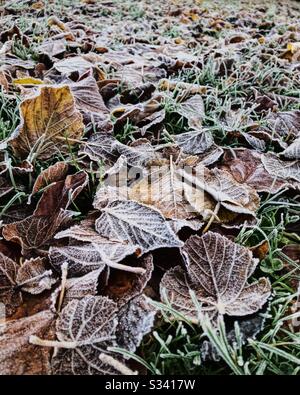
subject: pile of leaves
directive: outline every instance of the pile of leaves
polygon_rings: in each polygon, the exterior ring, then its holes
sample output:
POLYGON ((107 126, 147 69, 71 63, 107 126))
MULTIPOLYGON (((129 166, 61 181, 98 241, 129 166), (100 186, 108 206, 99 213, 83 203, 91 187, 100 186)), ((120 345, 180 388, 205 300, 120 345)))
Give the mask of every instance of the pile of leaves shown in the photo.
POLYGON ((298 374, 300 362, 299 262, 300 116, 300 5, 292 1, 247 2, 187 1, 98 2, 93 0, 65 1, 12 0, 1 5, 0 69, 0 374, 208 374, 215 373, 254 374, 298 374))

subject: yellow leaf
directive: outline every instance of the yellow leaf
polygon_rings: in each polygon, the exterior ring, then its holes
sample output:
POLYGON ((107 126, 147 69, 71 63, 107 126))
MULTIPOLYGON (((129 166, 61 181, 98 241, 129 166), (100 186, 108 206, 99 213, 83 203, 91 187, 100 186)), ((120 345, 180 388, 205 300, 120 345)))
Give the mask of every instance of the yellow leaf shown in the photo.
POLYGON ((299 49, 300 51, 300 42, 295 42, 291 43, 288 43, 287 46, 287 50, 291 52, 293 54, 297 52, 299 49))
POLYGON ((17 157, 24 158, 29 154, 33 157, 41 159, 46 159, 61 152, 68 152, 69 146, 74 144, 82 136, 84 129, 84 125, 82 121, 82 116, 76 108, 73 96, 68 86, 42 86, 35 96, 28 98, 21 102, 20 107, 21 123, 12 136, 12 138, 9 142, 13 149, 14 153, 17 157))
POLYGON ((18 78, 13 80, 13 83, 16 85, 38 85, 43 84, 45 83, 41 80, 36 78, 30 77, 25 77, 23 78, 18 78))

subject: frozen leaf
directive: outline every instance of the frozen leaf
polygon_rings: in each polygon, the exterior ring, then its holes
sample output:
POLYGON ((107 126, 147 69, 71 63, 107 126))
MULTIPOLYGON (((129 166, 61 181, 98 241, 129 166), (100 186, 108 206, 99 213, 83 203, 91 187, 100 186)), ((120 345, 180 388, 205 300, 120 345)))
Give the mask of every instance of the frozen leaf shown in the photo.
POLYGON ((139 346, 144 336, 150 332, 153 326, 156 313, 156 309, 149 303, 149 299, 145 295, 140 295, 133 299, 123 307, 120 310, 118 314, 118 324, 116 332, 118 346, 122 347, 131 352, 135 352, 139 346))
POLYGON ((280 160, 276 154, 272 153, 268 153, 262 156, 262 162, 267 172, 273 176, 277 177, 282 178, 289 181, 294 180, 300 182, 300 161, 295 160, 293 161, 286 161, 280 160))
POLYGON ((300 125, 300 110, 295 110, 293 111, 279 112, 275 113, 271 113, 267 118, 268 123, 272 129, 276 131, 279 136, 286 137, 291 135, 295 137, 299 135, 300 125))
POLYGON ((261 160, 262 156, 261 154, 252 150, 244 149, 237 149, 233 151, 229 150, 225 151, 222 163, 221 168, 229 172, 234 178, 238 182, 242 184, 246 184, 253 188, 258 192, 267 192, 273 194, 286 187, 292 187, 292 183, 287 182, 284 178, 277 178, 275 174, 267 172, 261 160))
POLYGON ((66 210, 71 201, 76 198, 88 182, 88 178, 85 172, 81 171, 75 174, 67 176, 65 180, 54 183, 48 188, 44 192, 38 203, 33 215, 30 216, 20 221, 5 225, 3 229, 3 235, 7 240, 16 242, 22 246, 23 254, 33 249, 38 249, 49 244, 58 230, 69 223, 72 213, 66 210))
POLYGON ((210 132, 206 130, 198 129, 200 130, 194 130, 184 133, 175 136, 174 138, 177 144, 182 148, 183 152, 189 154, 194 155, 201 154, 207 151, 213 144, 213 140, 212 136, 210 132))
POLYGON ((45 263, 45 259, 41 258, 31 258, 30 260, 26 260, 20 267, 17 274, 16 281, 18 285, 22 290, 31 294, 38 294, 43 292, 43 291, 51 289, 52 285, 56 283, 56 280, 53 276, 52 270, 47 270, 45 263))
POLYGON ((53 67, 59 72, 64 75, 68 75, 74 72, 77 72, 81 74, 89 70, 94 66, 92 65, 94 64, 80 56, 73 56, 75 57, 71 57, 55 62, 53 67))
POLYGON ((112 123, 110 120, 110 113, 104 102, 104 101, 99 91, 95 78, 94 78, 89 71, 83 78, 76 82, 73 82, 69 84, 75 100, 76 108, 80 110, 84 116, 85 123, 91 122, 98 127, 96 128, 104 132, 110 132, 112 129, 112 123))
POLYGON ((188 123, 191 128, 198 128, 201 126, 202 120, 205 114, 203 100, 201 96, 202 95, 196 94, 183 101, 178 102, 178 107, 176 108, 176 112, 177 112, 188 120, 188 123))
POLYGON ((96 114, 101 115, 105 117, 109 116, 109 111, 106 106, 100 93, 95 79, 91 74, 77 82, 70 85, 71 91, 74 95, 75 101, 77 108, 84 112, 88 112, 96 114))
POLYGON ((209 223, 212 221, 228 222, 240 215, 254 217, 259 204, 259 197, 254 189, 246 185, 242 185, 236 182, 234 178, 227 172, 214 168, 210 170, 200 165, 196 167, 195 175, 180 169, 180 173, 184 178, 184 183, 185 197, 194 209, 202 215, 204 219, 210 218, 209 223))
POLYGON ((189 228, 195 231, 197 231, 201 229, 204 224, 204 222, 203 222, 198 219, 182 220, 183 219, 175 220, 174 219, 170 221, 170 225, 176 234, 182 229, 185 228, 189 228))
POLYGON ((16 287, 16 280, 17 274, 19 267, 14 261, 2 253, 0 251, 0 302, 4 304, 6 309, 6 315, 9 317, 14 314, 17 308, 22 302, 22 297, 20 291, 16 287))
POLYGON ((190 296, 190 290, 194 291, 197 298, 202 307, 203 312, 207 312, 213 319, 216 314, 226 314, 232 316, 242 316, 254 313, 260 309, 267 301, 271 293, 271 286, 269 280, 265 278, 261 278, 257 281, 250 284, 247 281, 257 266, 258 260, 253 259, 251 251, 244 247, 234 243, 228 239, 216 233, 208 232, 203 237, 191 236, 186 242, 182 250, 186 266, 186 272, 178 266, 168 271, 164 276, 161 283, 161 294, 163 299, 167 298, 174 307, 193 320, 197 320, 197 313, 196 308, 190 296))
POLYGON ((118 153, 113 152, 113 144, 115 140, 113 136, 109 134, 100 132, 98 133, 94 133, 84 145, 80 152, 88 155, 90 159, 96 162, 105 161, 115 162, 118 158, 118 153))
POLYGON ((116 140, 112 135, 103 133, 97 133, 92 135, 85 145, 85 146, 82 152, 87 154, 91 159, 97 162, 102 160, 106 160, 114 162, 121 156, 125 157, 128 164, 132 166, 138 166, 145 165, 149 161, 155 158, 155 154, 151 144, 147 143, 137 147, 131 147, 123 144, 116 140))
POLYGON ((87 296, 80 300, 73 300, 63 309, 56 325, 56 334, 61 346, 58 352, 52 359, 52 366, 54 374, 67 375, 65 374, 82 375, 87 374, 91 375, 108 374, 117 374, 118 372, 111 366, 103 363, 99 357, 101 353, 105 353, 108 346, 114 345, 115 332, 117 324, 117 317, 116 319, 117 308, 116 304, 112 301, 105 297, 99 296, 87 296), (64 344, 68 344, 70 348, 63 348, 64 344))
MULTIPOLYGON (((91 295, 96 295, 97 293, 98 282, 99 276, 101 272, 101 268, 90 272, 80 277, 71 278, 67 279, 64 290, 64 295, 63 300, 62 307, 65 307, 68 303, 74 299, 80 300, 86 296, 91 295)), ((61 285, 52 294, 52 298, 54 307, 59 300, 62 289, 61 285)))
POLYGON ((138 202, 152 206, 160 210, 165 217, 171 219, 186 219, 195 217, 195 211, 184 197, 184 187, 182 179, 175 166, 171 160, 170 165, 151 166, 151 173, 133 186, 129 191, 129 198, 138 202))
POLYGON ((138 246, 130 245, 126 243, 108 239, 102 236, 94 230, 94 220, 91 224, 87 220, 78 225, 76 225, 64 231, 58 233, 55 237, 58 239, 67 237, 79 241, 68 246, 58 247, 51 247, 49 252, 51 263, 59 272, 62 265, 65 261, 69 263, 68 271, 70 275, 81 275, 97 269, 103 270, 106 265, 113 265, 121 261, 127 256, 138 252, 138 246))
POLYGON ((52 215, 62 209, 65 210, 76 198, 87 184, 88 182, 88 177, 87 173, 83 171, 80 171, 72 175, 68 175, 65 179, 55 182, 44 191, 42 196, 38 203, 34 213, 35 216, 41 216, 52 215))
POLYGON ((103 294, 104 294, 116 302, 118 306, 122 306, 127 303, 132 299, 141 294, 144 290, 147 284, 151 277, 154 267, 153 262, 153 258, 151 254, 147 254, 138 259, 137 263, 133 263, 144 269, 144 273, 140 274, 127 272, 118 270, 111 270, 106 286, 104 287, 103 294))
POLYGON ((300 138, 297 138, 296 140, 292 142, 290 146, 285 149, 281 154, 282 155, 286 158, 289 159, 300 159, 300 138))
POLYGON ((46 40, 36 48, 39 54, 47 55, 50 59, 51 59, 56 56, 65 52, 66 48, 66 43, 64 39, 60 39, 62 40, 46 40))
POLYGON ((156 157, 153 148, 149 142, 142 144, 138 146, 132 147, 122 144, 115 140, 112 147, 113 151, 119 153, 117 154, 122 155, 127 158, 127 163, 132 166, 143 166, 147 164, 150 160, 154 160, 156 157))
POLYGON ((42 336, 49 335, 50 329, 54 319, 53 313, 47 310, 25 318, 8 322, 0 328, 0 375, 43 375, 51 373, 50 362, 50 349, 42 348, 29 343, 29 337, 32 335, 42 336))
POLYGON ((150 99, 149 101, 126 107, 115 108, 112 113, 113 116, 117 117, 115 124, 115 128, 121 129, 123 127, 129 122, 133 125, 140 127, 140 131, 142 136, 144 135, 149 128, 162 122, 165 116, 165 112, 162 106, 163 97, 159 95, 150 99))
POLYGON ((50 166, 46 169, 41 172, 37 178, 35 182, 32 190, 32 194, 34 194, 54 182, 60 181, 60 180, 64 179, 67 174, 68 168, 69 167, 67 163, 63 162, 56 162, 55 164, 50 166))
POLYGON ((18 157, 24 158, 34 150, 35 156, 41 159, 47 159, 54 155, 63 152, 68 152, 69 145, 74 145, 74 140, 81 138, 84 128, 80 112, 76 110, 73 96, 68 86, 43 86, 35 95, 22 101, 20 105, 21 123, 9 140, 15 155, 18 157))
POLYGON ((98 233, 111 240, 117 240, 123 242, 127 242, 131 245, 139 246, 144 253, 148 251, 163 247, 180 247, 182 244, 163 217, 159 211, 133 201, 124 201, 118 200, 108 204, 102 211, 101 215, 96 221, 95 226, 98 233))
POLYGON ((30 250, 37 250, 45 246, 49 245, 57 231, 62 227, 69 223, 71 215, 68 211, 62 211, 52 216, 38 216, 32 215, 20 221, 3 226, 3 235, 6 240, 14 242, 22 246, 22 254, 27 255, 30 250))

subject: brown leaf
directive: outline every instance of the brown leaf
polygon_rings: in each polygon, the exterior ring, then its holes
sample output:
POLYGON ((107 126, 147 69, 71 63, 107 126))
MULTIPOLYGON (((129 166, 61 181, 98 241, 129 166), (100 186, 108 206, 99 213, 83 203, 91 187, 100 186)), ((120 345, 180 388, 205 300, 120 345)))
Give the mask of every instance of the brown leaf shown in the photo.
POLYGON ((47 186, 53 183, 53 182, 57 182, 65 178, 66 175, 69 167, 67 163, 63 162, 56 162, 55 164, 50 166, 46 169, 41 172, 37 178, 35 182, 32 190, 32 194, 36 193, 47 186))
POLYGON ((66 210, 72 200, 74 200, 86 185, 88 181, 88 176, 83 170, 73 175, 66 176, 66 179, 52 184, 49 188, 44 191, 33 214, 25 219, 4 226, 3 231, 3 235, 6 240, 13 241, 21 245, 23 254, 27 254, 31 250, 37 250, 49 244, 58 230, 69 223, 72 213, 66 210))
POLYGON ((47 334, 49 337, 50 328, 54 318, 52 311, 47 310, 25 318, 8 322, 0 329, 0 374, 5 375, 43 375, 51 373, 50 362, 50 349, 38 347, 29 343, 29 336, 34 335, 43 336, 47 334))
POLYGON ((171 163, 168 165, 151 166, 151 173, 142 179, 129 189, 129 198, 138 202, 152 206, 160 210, 165 217, 171 219, 188 219, 196 216, 195 210, 192 207, 184 197, 184 187, 181 175, 179 174, 175 164, 171 163))
POLYGON ((25 158, 33 150, 35 154, 39 159, 46 159, 56 154, 63 152, 68 152, 68 145, 74 145, 73 139, 80 139, 83 133, 84 127, 81 114, 76 110, 73 96, 68 86, 42 86, 35 95, 22 101, 20 105, 21 123, 9 140, 9 144, 12 146, 14 153, 17 157, 25 158))
POLYGON ((274 194, 286 187, 292 187, 293 184, 282 178, 276 177, 274 173, 267 172, 261 160, 262 156, 261 154, 253 150, 243 149, 236 149, 233 151, 229 150, 225 151, 222 163, 221 168, 229 172, 237 182, 243 184, 245 183, 253 188, 258 192, 266 192, 274 194))
POLYGON ((203 312, 207 312, 212 318, 219 314, 225 314, 233 316, 243 316, 256 312, 265 304, 271 293, 270 281, 264 277, 255 282, 250 284, 246 281, 253 273, 259 261, 252 258, 252 253, 247 248, 243 247, 216 233, 208 232, 203 237, 191 236, 186 242, 182 250, 185 261, 186 271, 178 266, 168 271, 164 276, 161 283, 161 293, 163 300, 168 299, 174 307, 193 320, 197 320, 197 310, 190 296, 189 290, 194 291, 197 298, 202 307, 203 312))
POLYGON ((17 283, 16 281, 17 273, 20 267, 14 261, 0 252, 0 302, 4 304, 6 311, 6 316, 11 317, 15 312, 19 306, 22 302, 22 296, 20 292, 16 287, 17 283))
POLYGON ((142 274, 138 274, 121 271, 117 270, 111 271, 110 275, 107 281, 107 285, 104 287, 103 294, 108 296, 118 304, 118 306, 122 306, 128 302, 135 297, 142 293, 151 277, 154 268, 153 263, 153 258, 151 254, 148 254, 138 259, 138 266, 144 268, 145 272, 142 274))
POLYGON ((30 260, 26 260, 20 267, 17 274, 16 278, 16 282, 22 290, 31 294, 39 294, 46 290, 51 290, 52 285, 56 283, 56 280, 53 276, 52 270, 47 270, 46 264, 46 260, 42 258, 38 257, 39 258, 31 258, 30 260))

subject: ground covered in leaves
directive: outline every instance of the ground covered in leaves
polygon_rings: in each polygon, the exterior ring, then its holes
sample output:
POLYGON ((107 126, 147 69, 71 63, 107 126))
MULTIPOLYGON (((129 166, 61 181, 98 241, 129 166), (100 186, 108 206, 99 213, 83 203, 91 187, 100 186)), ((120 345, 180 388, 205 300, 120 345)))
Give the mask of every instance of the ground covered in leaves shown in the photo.
POLYGON ((300 374, 299 250, 300 122, 300 4, 293 1, 218 1, 176 0, 74 1, 14 0, 1 3, 0 63, 0 374, 300 374))

